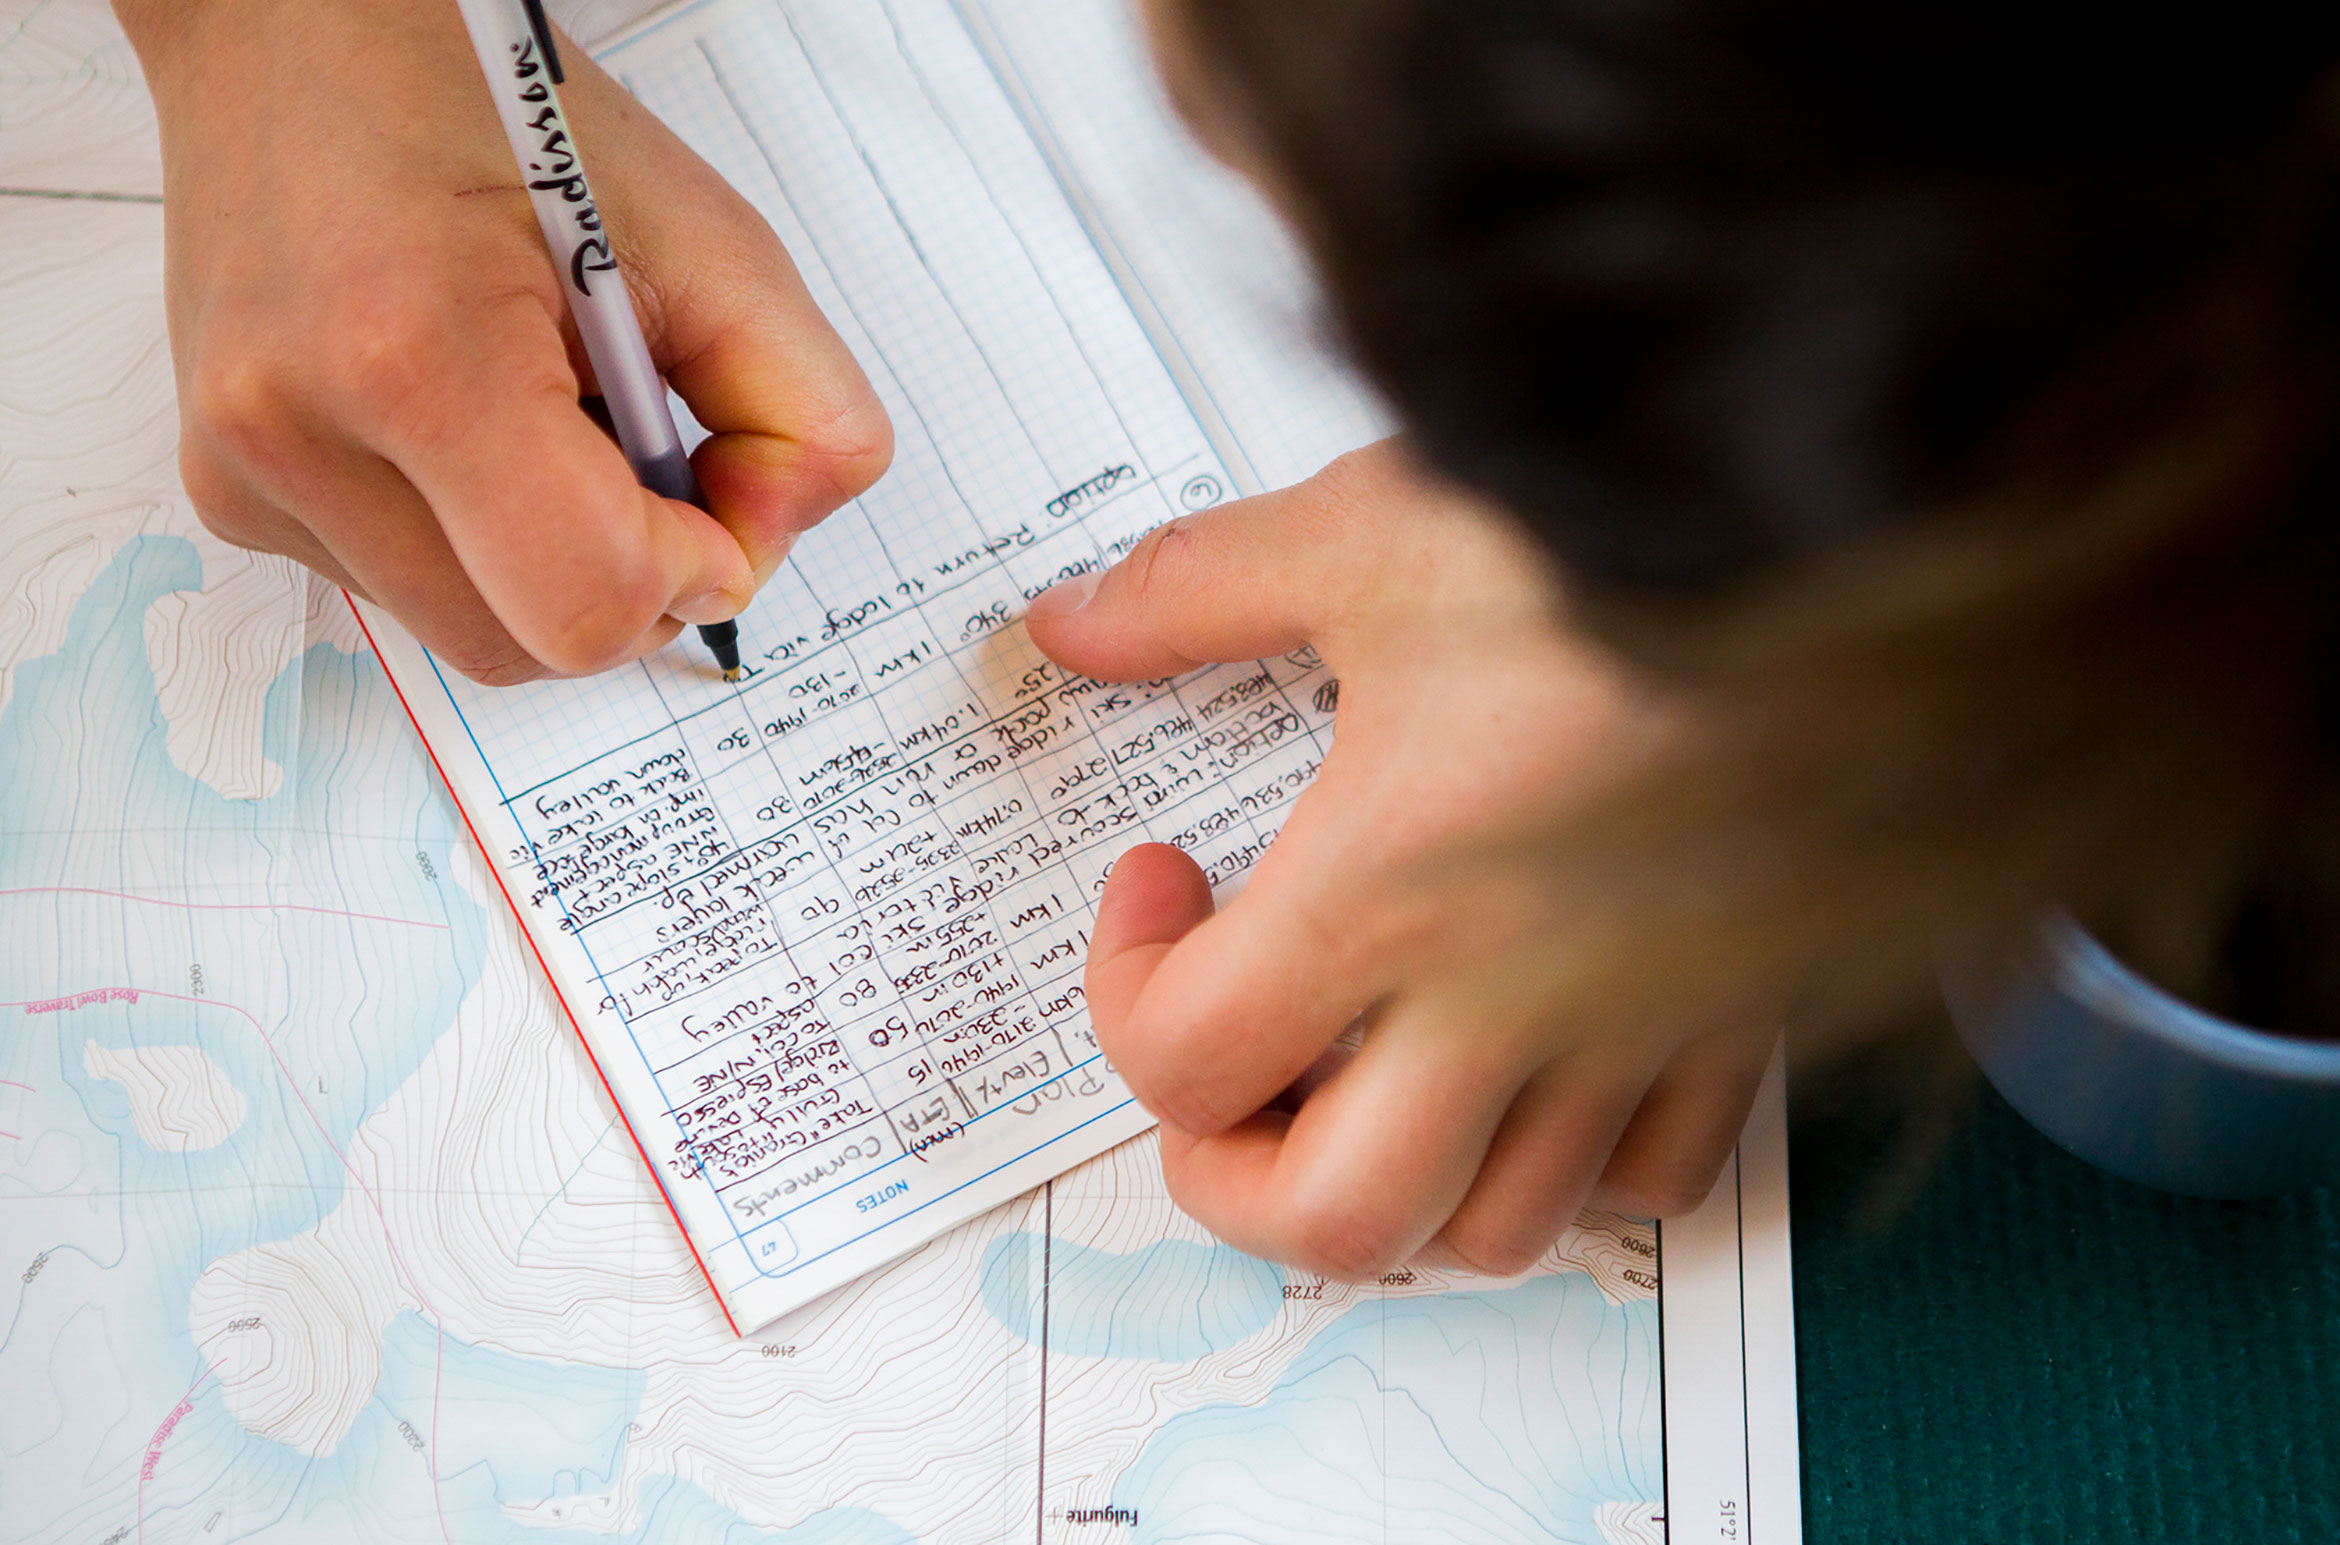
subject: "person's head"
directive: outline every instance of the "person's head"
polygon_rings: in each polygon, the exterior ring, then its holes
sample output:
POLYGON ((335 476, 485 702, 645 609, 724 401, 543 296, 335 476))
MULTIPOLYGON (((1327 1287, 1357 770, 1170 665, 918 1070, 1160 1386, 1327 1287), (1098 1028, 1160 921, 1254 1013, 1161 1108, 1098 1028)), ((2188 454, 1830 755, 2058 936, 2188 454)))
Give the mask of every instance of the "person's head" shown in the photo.
MULTIPOLYGON (((2332 830, 2340 726, 2340 10, 2267 4, 2185 18, 2127 7, 1978 0, 1154 0, 1155 27, 1174 94, 1213 144, 1264 179, 1322 268, 1339 326, 1435 468, 1496 498, 1549 545, 1577 599, 1630 651, 1708 692, 1721 717, 1704 792, 1673 790, 1679 835, 1768 821, 1782 834, 1769 882, 1808 887, 1820 915, 1880 916, 1876 896, 1927 897, 1894 913, 1904 934, 1968 913, 1990 920, 2059 894, 2138 917, 2223 908, 2293 860, 2307 829, 2332 830)), ((2340 894, 2337 857, 2309 860, 2308 889, 2340 894)))

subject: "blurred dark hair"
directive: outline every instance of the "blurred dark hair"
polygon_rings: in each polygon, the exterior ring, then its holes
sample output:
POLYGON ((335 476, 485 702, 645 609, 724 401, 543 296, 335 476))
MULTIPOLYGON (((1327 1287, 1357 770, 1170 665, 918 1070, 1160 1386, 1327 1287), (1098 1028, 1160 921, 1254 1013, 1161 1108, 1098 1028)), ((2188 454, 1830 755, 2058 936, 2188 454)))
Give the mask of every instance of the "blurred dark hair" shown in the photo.
POLYGON ((1326 277, 1340 325, 1434 467, 1497 500, 1543 538, 1594 622, 1636 657, 1707 691, 1717 719, 1701 751, 1601 837, 1624 879, 1662 853, 1675 936, 1790 955, 1907 957, 1945 925, 2002 929, 2049 899, 2072 899, 2180 986, 2242 996, 2247 1013, 2340 1023, 2340 669, 2340 9, 2258 5, 2188 17, 2112 5, 1924 0, 1183 0, 1193 80, 1265 160, 1326 277))

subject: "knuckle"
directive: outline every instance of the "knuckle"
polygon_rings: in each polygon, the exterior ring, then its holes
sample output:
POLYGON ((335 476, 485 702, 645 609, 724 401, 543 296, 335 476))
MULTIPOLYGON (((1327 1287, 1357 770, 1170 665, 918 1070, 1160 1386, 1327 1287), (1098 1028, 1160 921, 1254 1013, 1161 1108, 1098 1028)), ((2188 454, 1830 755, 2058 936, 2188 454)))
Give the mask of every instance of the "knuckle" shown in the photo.
POLYGON ((516 643, 507 641, 500 645, 486 644, 460 646, 452 650, 433 651, 443 660, 472 682, 489 687, 513 686, 542 678, 546 673, 545 668, 516 643))
POLYGON ((1100 1043, 1147 1110, 1181 1131, 1200 1137, 1224 1133, 1255 1113, 1258 1107, 1230 1086, 1224 1059, 1206 1044, 1196 1024, 1142 1019, 1133 1014, 1112 1036, 1100 1031, 1100 1043))
POLYGON ((1132 602, 1141 614, 1176 614, 1199 580, 1207 577, 1212 545, 1198 516, 1180 516, 1148 532, 1124 562, 1132 602))
POLYGON ((804 439, 805 451, 822 466, 842 501, 854 499, 876 484, 892 464, 895 446, 893 423, 876 394, 865 385, 847 400, 835 406, 804 439))
MULTIPOLYGON (((1357 878, 1373 904, 1359 907, 1351 894, 1329 891, 1311 896, 1294 915, 1326 958, 1366 970, 1371 962, 1422 962, 1453 958, 1459 924, 1448 897, 1424 894, 1406 884, 1408 877, 1397 864, 1376 856, 1357 878)), ((1406 823, 1401 815, 1373 823, 1388 835, 1389 852, 1412 857, 1407 847, 1421 839, 1405 831, 1406 823)))
POLYGON ((1342 454, 1324 466, 1310 482, 1316 504, 1338 509, 1361 509, 1371 507, 1367 492, 1383 473, 1383 454, 1378 447, 1367 447, 1342 454))
POLYGON ((655 575, 642 564, 608 570, 612 577, 599 591, 534 623, 519 625, 505 619, 528 652, 554 670, 575 675, 593 674, 630 660, 636 644, 664 612, 667 596, 655 575))
POLYGON ((252 352, 209 352, 196 368, 189 386, 187 415, 200 434, 238 463, 265 468, 280 465, 293 454, 297 441, 295 418, 299 393, 277 361, 252 352))
POLYGON ((1408 1252, 1401 1221, 1395 1214, 1362 1209, 1351 1199, 1302 1205, 1291 1214, 1284 1231, 1284 1249, 1291 1264, 1335 1280, 1357 1282, 1370 1281, 1401 1264, 1408 1252))
POLYGON ((1290 517, 1306 522, 1312 535, 1323 535, 1329 530, 1366 524, 1387 526, 1398 502, 1393 497, 1397 455, 1385 442, 1350 451, 1330 462, 1305 485, 1308 497, 1295 501, 1290 517))
MULTIPOLYGON (((1167 1107, 1166 1090, 1156 1087, 1166 1082, 1160 1075, 1160 1059, 1132 1018, 1118 1018, 1093 1012, 1091 1024, 1101 1052, 1144 1107, 1155 1116, 1183 1129, 1183 1125, 1167 1107)), ((1092 1004, 1098 995, 1092 987, 1084 994, 1092 1004)))
POLYGON ((1119 1053, 1108 1048, 1108 1055, 1145 1108, 1162 1121, 1183 1132, 1200 1137, 1214 1136, 1230 1130, 1252 1112, 1235 1108, 1236 1103, 1207 1079, 1187 1071, 1178 1058, 1155 1047, 1131 1057, 1126 1047, 1119 1053))
POLYGON ((1328 618, 1348 621, 1394 572, 1413 573, 1415 563, 1435 554, 1423 547, 1420 503, 1392 484, 1394 452, 1379 444, 1343 455, 1323 469, 1278 514, 1298 551, 1349 556, 1324 565, 1314 573, 1328 618))
POLYGON ((1720 1171, 1691 1170, 1676 1166, 1634 1165, 1606 1176, 1600 1189, 1601 1204, 1630 1216, 1659 1219, 1678 1218, 1696 1211, 1709 1198, 1720 1171))
POLYGON ((1449 1228, 1443 1239, 1448 1252, 1467 1272, 1490 1277, 1516 1277, 1536 1267, 1552 1240, 1516 1231, 1506 1231, 1465 1224, 1449 1228))
POLYGON ((1180 538, 1186 521, 1183 517, 1170 521, 1147 532, 1123 561, 1122 568, 1128 578, 1132 594, 1140 604, 1145 604, 1155 595, 1157 587, 1157 570, 1166 547, 1180 538))
POLYGON ((252 550, 270 550, 271 525, 263 508, 210 456, 184 441, 180 453, 181 482, 201 524, 214 536, 231 545, 252 550))
POLYGON ((260 522, 248 510, 197 501, 195 508, 200 522, 211 535, 231 546, 255 552, 274 551, 260 522))
POLYGON ((440 341, 450 336, 440 301, 424 287, 398 282, 361 284, 349 290, 330 331, 331 349, 323 361, 331 384, 345 400, 364 404, 380 415, 403 415, 437 375, 432 356, 440 341))
POLYGON ((1255 1112, 1223 1090, 1212 1086, 1209 1082, 1192 1078, 1159 1074, 1149 1081, 1154 1107, 1162 1119, 1186 1132, 1199 1136, 1213 1136, 1229 1131, 1255 1112))

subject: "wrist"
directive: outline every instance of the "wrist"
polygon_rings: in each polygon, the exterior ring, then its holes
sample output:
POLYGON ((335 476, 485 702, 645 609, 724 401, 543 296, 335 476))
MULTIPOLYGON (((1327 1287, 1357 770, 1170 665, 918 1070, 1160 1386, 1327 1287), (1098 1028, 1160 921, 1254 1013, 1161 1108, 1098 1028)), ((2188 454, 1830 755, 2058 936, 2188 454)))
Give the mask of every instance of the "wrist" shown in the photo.
POLYGON ((117 20, 150 73, 191 30, 201 14, 216 8, 222 0, 111 0, 117 20))

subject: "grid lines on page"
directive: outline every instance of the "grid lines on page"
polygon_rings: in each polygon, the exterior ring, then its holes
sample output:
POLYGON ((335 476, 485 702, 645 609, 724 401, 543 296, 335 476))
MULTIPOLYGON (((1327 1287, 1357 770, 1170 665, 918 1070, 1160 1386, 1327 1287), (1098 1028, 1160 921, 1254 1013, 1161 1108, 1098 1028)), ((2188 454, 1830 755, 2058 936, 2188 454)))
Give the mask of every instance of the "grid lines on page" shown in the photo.
POLYGON ((867 1268, 1146 1125, 1096 1049, 1079 983, 1095 898, 1113 858, 1139 840, 1177 841, 1222 885, 1255 865, 1329 745, 1332 692, 1313 656, 1225 666, 1175 681, 1112 685, 1069 676, 1038 653, 1016 622, 1029 598, 1057 579, 1112 562, 1155 524, 1224 499, 1234 485, 974 45, 943 0, 732 6, 612 58, 622 80, 726 175, 772 224, 895 419, 897 464, 882 484, 806 536, 740 627, 749 678, 727 686, 687 643, 603 678, 491 692, 448 679, 446 692, 493 783, 517 902, 576 995, 662 1181, 726 1291, 776 1282, 772 1304, 867 1268))

